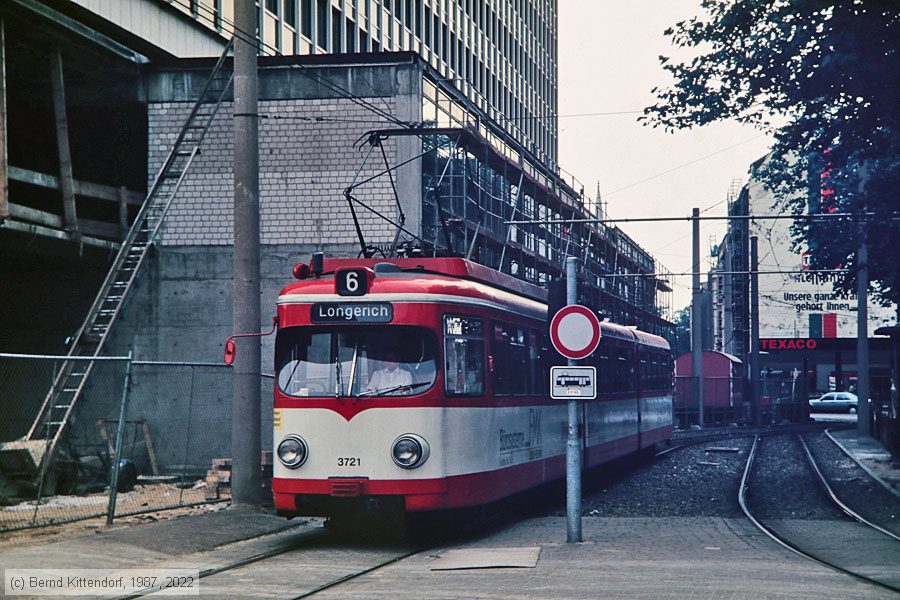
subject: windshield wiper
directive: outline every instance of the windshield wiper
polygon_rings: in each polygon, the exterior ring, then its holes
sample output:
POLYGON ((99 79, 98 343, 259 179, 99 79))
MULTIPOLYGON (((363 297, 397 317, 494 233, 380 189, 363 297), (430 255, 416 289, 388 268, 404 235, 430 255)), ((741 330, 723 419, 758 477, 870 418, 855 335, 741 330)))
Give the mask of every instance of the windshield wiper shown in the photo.
POLYGON ((336 371, 336 376, 334 397, 336 399, 340 397, 342 389, 342 368, 341 363, 338 356, 336 359, 335 363, 336 371))
POLYGON ((357 370, 357 364, 360 347, 360 343, 357 341, 354 346, 353 356, 351 366, 349 379, 347 391, 348 395, 352 395, 353 388, 356 376, 357 370))
POLYGON ((363 397, 375 395, 385 395, 402 390, 412 390, 423 386, 430 385, 430 382, 420 382, 416 383, 404 384, 376 390, 367 390, 360 393, 355 397, 363 397))

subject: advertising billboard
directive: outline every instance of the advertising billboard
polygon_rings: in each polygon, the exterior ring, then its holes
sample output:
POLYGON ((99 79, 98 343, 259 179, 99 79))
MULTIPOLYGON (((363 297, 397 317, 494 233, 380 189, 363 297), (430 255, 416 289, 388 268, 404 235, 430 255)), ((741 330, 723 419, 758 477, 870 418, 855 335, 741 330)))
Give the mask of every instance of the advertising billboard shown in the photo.
MULTIPOLYGON (((855 338, 857 334, 857 313, 858 299, 855 294, 842 294, 834 291, 833 286, 837 274, 820 272, 810 269, 810 263, 815 264, 808 248, 793 249, 790 231, 792 219, 773 220, 750 220, 749 235, 758 237, 760 338, 799 338, 810 339, 855 338)), ((757 182, 750 182, 749 210, 751 215, 775 214, 773 195, 757 182)), ((871 296, 868 301, 869 319, 868 331, 871 338, 876 328, 894 323, 897 314, 896 307, 878 305, 871 296)))

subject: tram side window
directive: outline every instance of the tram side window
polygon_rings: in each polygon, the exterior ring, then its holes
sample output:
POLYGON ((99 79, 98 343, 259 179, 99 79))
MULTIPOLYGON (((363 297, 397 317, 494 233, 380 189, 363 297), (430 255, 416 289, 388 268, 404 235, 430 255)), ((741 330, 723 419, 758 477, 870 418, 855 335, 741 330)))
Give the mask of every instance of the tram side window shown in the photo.
POLYGON ((661 356, 659 360, 659 389, 664 390, 670 390, 673 384, 672 360, 667 354, 666 356, 661 356))
POLYGON ((621 348, 616 350, 616 371, 617 391, 624 392, 634 391, 634 378, 631 353, 627 350, 621 348))
POLYGON ((660 390, 664 389, 663 369, 663 365, 659 356, 652 356, 652 380, 650 388, 654 390, 660 390))
POLYGON ((638 376, 640 381, 641 389, 648 390, 653 388, 651 371, 652 367, 651 359, 646 352, 639 352, 639 365, 638 376))
POLYGON ((597 380, 599 384, 599 393, 610 393, 616 391, 614 373, 609 355, 610 350, 608 346, 602 339, 593 359, 593 363, 597 370, 597 380))
POLYGON ((554 357, 555 350, 551 350, 551 344, 548 337, 545 333, 535 332, 531 331, 529 349, 532 369, 531 376, 531 384, 530 392, 539 395, 545 395, 549 394, 549 380, 548 373, 554 357))
POLYGON ((639 353, 640 359, 640 385, 642 390, 648 391, 657 389, 657 365, 656 358, 653 354, 646 352, 639 353))
POLYGON ((491 353, 493 360, 493 378, 495 395, 521 395, 528 393, 529 369, 528 351, 524 329, 511 325, 494 323, 491 353))
POLYGON ((447 395, 483 395, 485 390, 484 329, 483 320, 466 317, 447 315, 444 319, 445 363, 445 386, 447 395))

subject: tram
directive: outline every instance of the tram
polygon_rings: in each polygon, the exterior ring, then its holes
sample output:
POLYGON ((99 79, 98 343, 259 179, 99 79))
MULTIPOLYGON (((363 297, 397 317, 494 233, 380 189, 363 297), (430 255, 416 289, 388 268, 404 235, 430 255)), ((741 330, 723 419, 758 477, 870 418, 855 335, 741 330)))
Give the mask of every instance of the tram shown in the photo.
MULTIPOLYGON (((283 288, 277 300, 278 326, 275 349, 273 494, 277 513, 289 517, 301 515, 339 517, 370 509, 418 512, 483 505, 565 476, 566 403, 549 399, 549 367, 562 361, 549 344, 545 289, 460 258, 319 259, 293 268, 297 281, 283 288)), ((584 467, 589 468, 668 439, 672 431, 672 360, 667 342, 659 337, 604 321, 599 349, 582 363, 598 367, 598 399, 584 402, 584 467)))

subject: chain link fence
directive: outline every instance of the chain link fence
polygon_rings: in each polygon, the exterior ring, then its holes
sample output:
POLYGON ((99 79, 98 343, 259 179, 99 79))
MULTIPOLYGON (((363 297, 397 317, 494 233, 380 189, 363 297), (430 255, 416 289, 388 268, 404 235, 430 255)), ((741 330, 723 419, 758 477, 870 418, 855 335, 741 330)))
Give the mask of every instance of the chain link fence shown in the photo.
MULTIPOLYGON (((749 393, 749 385, 740 379, 732 377, 703 377, 704 426, 724 426, 733 423, 739 425, 752 424, 753 416, 749 393)), ((807 400, 797 379, 792 373, 776 373, 763 371, 760 376, 759 387, 760 394, 759 403, 760 419, 763 424, 786 422, 799 422, 805 419, 808 412, 807 400)), ((675 376, 674 417, 679 428, 686 429, 699 424, 698 402, 695 396, 695 379, 690 376, 675 376)))
MULTIPOLYGON (((232 369, 222 364, 204 363, 139 361, 124 357, 107 357, 97 361, 77 361, 90 370, 83 390, 67 416, 57 443, 52 443, 52 412, 35 422, 44 404, 61 402, 57 395, 48 394, 60 370, 72 367, 72 358, 0 354, 0 397, 8 417, 0 425, 0 525, 0 532, 104 516, 110 521, 117 517, 230 500, 230 474, 232 369)), ((264 375, 261 381, 263 455, 260 460, 265 485, 271 485, 271 461, 272 375, 264 375)), ((262 497, 272 497, 267 489, 262 497)))

